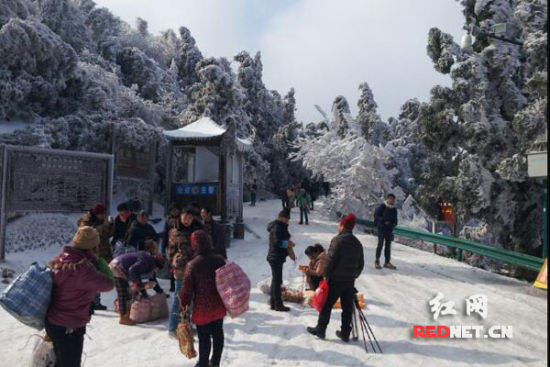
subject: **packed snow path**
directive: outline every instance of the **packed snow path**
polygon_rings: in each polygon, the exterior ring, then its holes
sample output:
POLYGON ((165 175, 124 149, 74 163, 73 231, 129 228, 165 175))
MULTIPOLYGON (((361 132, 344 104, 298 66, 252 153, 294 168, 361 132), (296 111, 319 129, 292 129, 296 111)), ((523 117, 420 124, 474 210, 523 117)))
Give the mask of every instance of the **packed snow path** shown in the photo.
MULTIPOLYGON (((547 306, 546 293, 532 288, 530 284, 494 274, 443 257, 394 243, 392 254, 397 271, 373 269, 376 238, 360 234, 359 238, 364 246, 366 266, 356 286, 366 297, 368 319, 385 354, 366 354, 361 340, 346 345, 334 336, 340 322, 340 310, 334 310, 327 332, 327 340, 323 341, 308 334, 304 327, 315 325, 317 318, 316 310, 290 303, 291 313, 270 311, 266 296, 255 287, 252 292, 249 311, 242 317, 225 321, 225 347, 221 365, 238 367, 249 366, 451 366, 493 365, 500 366, 547 366, 547 306), (514 329, 513 338, 509 340, 412 339, 412 325, 511 325, 514 329), (485 320, 465 315, 464 298, 480 293, 488 297, 488 316, 485 320), (427 302, 438 293, 444 293, 446 301, 455 301, 456 316, 440 316, 434 322, 427 302)), ((178 350, 177 341, 168 337, 164 321, 131 327, 118 325, 118 316, 111 309, 115 291, 103 295, 103 303, 109 306, 110 310, 96 313, 88 327, 84 350, 85 366, 195 366, 196 360, 187 360, 178 350)), ((233 241, 228 256, 242 266, 250 277, 254 287, 259 281, 270 276, 269 267, 265 260, 267 245, 266 225, 280 209, 280 201, 258 202, 257 207, 245 207, 245 223, 259 238, 247 231, 245 241, 233 241)), ((24 326, 0 309, 0 353, 2 366, 26 366, 34 341, 27 343, 34 330, 24 326)), ((297 213, 294 209, 290 229, 297 246, 298 263, 306 263, 304 248, 318 241, 327 247, 336 230, 335 223, 326 219, 319 210, 311 212, 309 227, 297 225, 297 213)), ((36 260, 45 262, 58 252, 58 248, 8 254, 8 266, 21 270, 36 260)), ((283 277, 291 286, 300 287, 302 279, 291 260, 286 262, 283 277)), ((163 288, 168 289, 167 281, 163 281, 163 288)))

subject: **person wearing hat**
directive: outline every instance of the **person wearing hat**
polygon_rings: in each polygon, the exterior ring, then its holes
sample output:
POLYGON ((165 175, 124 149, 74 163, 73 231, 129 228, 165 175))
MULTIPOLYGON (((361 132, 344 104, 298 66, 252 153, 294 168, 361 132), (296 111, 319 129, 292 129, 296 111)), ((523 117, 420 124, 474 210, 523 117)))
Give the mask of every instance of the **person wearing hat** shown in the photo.
MULTIPOLYGON (((113 222, 111 217, 106 222, 106 206, 102 203, 95 203, 92 207, 78 222, 78 226, 90 226, 96 229, 100 237, 100 243, 99 241, 97 256, 103 258, 108 264, 112 259, 112 249, 109 240, 112 235, 113 237, 113 222)), ((101 297, 99 292, 95 295, 92 310, 105 310, 108 308, 101 304, 101 297)))
POLYGON ((51 302, 46 316, 45 327, 48 337, 52 340, 56 359, 56 366, 80 366, 86 325, 90 321, 92 301, 96 292, 107 292, 113 289, 113 276, 103 259, 97 259, 96 252, 100 239, 98 232, 90 226, 81 226, 77 231, 72 241, 72 246, 65 246, 59 255, 50 261, 49 265, 53 272, 53 286, 51 302))
POLYGON ((269 247, 267 260, 270 265, 272 273, 271 294, 270 301, 271 309, 277 311, 287 312, 291 309, 283 305, 281 287, 282 283, 283 265, 289 255, 289 248, 291 249, 296 245, 290 239, 291 236, 288 230, 288 224, 290 215, 288 210, 282 210, 278 215, 277 219, 268 225, 267 230, 269 233, 269 247))
POLYGON ((327 326, 330 320, 331 312, 334 305, 338 298, 340 298, 342 307, 342 319, 341 329, 335 333, 343 341, 348 342, 351 331, 353 307, 354 307, 353 301, 356 292, 355 287, 355 279, 359 277, 364 267, 364 262, 363 247, 361 243, 353 234, 356 218, 353 213, 350 213, 340 220, 338 228, 338 235, 333 238, 328 250, 326 263, 324 273, 324 277, 328 284, 329 288, 329 293, 326 302, 319 315, 316 327, 308 327, 306 331, 324 340, 327 326))
MULTIPOLYGON (((114 280, 118 298, 119 310, 120 315, 119 324, 126 325, 135 325, 135 322, 131 320, 129 316, 130 312, 128 305, 132 295, 141 292, 143 297, 147 297, 146 286, 142 283, 142 279, 149 279, 156 282, 154 273, 155 269, 163 269, 165 260, 163 255, 159 253, 154 242, 148 241, 145 246, 148 251, 143 251, 128 253, 119 256, 112 260, 109 265, 114 275, 114 280)), ((157 282, 153 289, 158 293, 164 293, 157 282)))

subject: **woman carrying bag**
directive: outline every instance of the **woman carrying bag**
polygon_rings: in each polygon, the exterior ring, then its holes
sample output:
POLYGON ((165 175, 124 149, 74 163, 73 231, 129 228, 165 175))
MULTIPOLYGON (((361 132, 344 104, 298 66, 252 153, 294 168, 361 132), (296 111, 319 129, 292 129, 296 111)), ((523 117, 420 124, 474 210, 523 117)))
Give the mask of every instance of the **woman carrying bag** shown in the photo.
POLYGON ((179 295, 182 309, 186 309, 193 302, 193 309, 191 319, 196 326, 199 342, 199 361, 196 366, 200 367, 219 366, 224 344, 223 318, 226 314, 226 309, 220 297, 216 287, 216 278, 215 271, 225 265, 223 257, 214 253, 210 237, 204 230, 197 230, 191 234, 190 241, 194 256, 185 268, 181 290, 179 295), (211 349, 213 358, 209 361, 211 349))

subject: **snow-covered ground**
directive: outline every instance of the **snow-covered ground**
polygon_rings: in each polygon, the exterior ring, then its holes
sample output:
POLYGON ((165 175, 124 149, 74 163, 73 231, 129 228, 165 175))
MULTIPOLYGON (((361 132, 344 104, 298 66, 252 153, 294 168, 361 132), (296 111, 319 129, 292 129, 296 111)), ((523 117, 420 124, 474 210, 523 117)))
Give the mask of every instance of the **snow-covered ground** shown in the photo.
MULTIPOLYGON (((225 318, 225 345, 222 366, 400 366, 467 366, 478 365, 519 366, 547 366, 547 293, 533 288, 530 284, 491 273, 442 257, 398 244, 393 245, 393 263, 398 267, 398 271, 374 270, 373 265, 376 239, 368 235, 358 235, 364 246, 366 265, 356 287, 365 294, 367 303, 366 315, 385 354, 366 354, 361 341, 344 344, 333 335, 339 327, 340 311, 334 310, 325 341, 319 340, 306 333, 305 327, 315 325, 317 316, 316 310, 289 303, 291 313, 270 312, 266 296, 255 288, 252 292, 249 311, 242 317, 234 319, 225 318), (412 339, 412 326, 417 325, 513 325, 513 338, 509 340, 466 340, 412 339), (454 316, 441 316, 434 322, 427 302, 441 291, 447 300, 454 301, 458 314, 454 316), (465 315, 464 298, 481 293, 488 297, 488 317, 484 320, 465 315)), ((84 349, 86 366, 194 366, 197 359, 190 361, 180 354, 176 340, 168 338, 164 321, 131 327, 118 325, 118 317, 112 310, 115 291, 103 295, 103 302, 111 307, 111 311, 97 312, 89 325, 84 349)), ((280 207, 280 201, 258 202, 257 207, 245 207, 245 223, 259 238, 247 231, 245 241, 233 241, 228 256, 243 267, 254 285, 271 275, 265 259, 267 248, 267 223, 274 218, 280 207)), ((0 353, 2 366, 25 366, 30 354, 32 342, 26 345, 34 330, 22 325, 0 309, 0 353)), ((319 242, 327 247, 336 230, 336 224, 326 219, 321 210, 312 211, 309 226, 298 226, 295 212, 291 221, 290 231, 297 246, 298 263, 305 263, 304 247, 319 242)), ((58 252, 58 246, 7 254, 7 266, 20 271, 33 261, 46 261, 58 252)), ((301 275, 290 260, 284 265, 284 280, 293 286, 301 287, 301 275)))

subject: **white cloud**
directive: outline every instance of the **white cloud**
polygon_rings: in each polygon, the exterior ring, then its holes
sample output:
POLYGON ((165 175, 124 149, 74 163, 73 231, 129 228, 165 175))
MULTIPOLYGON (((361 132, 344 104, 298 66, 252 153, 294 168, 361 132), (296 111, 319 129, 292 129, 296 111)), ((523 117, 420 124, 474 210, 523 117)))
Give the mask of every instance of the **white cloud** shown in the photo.
POLYGON ((437 83, 449 84, 449 78, 436 72, 426 53, 427 36, 429 28, 437 26, 457 37, 461 35, 462 16, 459 5, 452 1, 433 0, 413 1, 406 0, 374 1, 341 0, 335 1, 304 0, 272 19, 261 40, 260 46, 264 59, 264 78, 269 86, 283 91, 294 85, 299 105, 298 117, 306 122, 320 118, 313 105, 317 103, 328 111, 336 95, 344 95, 354 111, 359 94, 358 87, 361 82, 367 81, 371 87, 383 117, 396 116, 402 103, 408 98, 417 97, 422 100, 427 100, 431 87, 437 83))
POLYGON ((460 4, 452 0, 262 0, 96 0, 98 5, 107 7, 123 19, 133 25, 138 16, 148 21, 151 33, 170 28, 176 29, 183 25, 189 28, 204 55, 211 56, 225 56, 230 59, 243 48, 251 52, 261 51, 264 65, 264 80, 268 88, 278 90, 283 95, 291 86, 296 88, 298 106, 297 119, 304 121, 319 120, 320 116, 312 105, 318 104, 328 111, 336 95, 344 95, 354 111, 359 94, 357 88, 360 83, 367 81, 373 90, 380 112, 384 118, 397 115, 403 102, 412 96, 427 101, 432 85, 449 83, 449 78, 436 72, 426 53, 427 35, 429 28, 436 26, 451 34, 458 40, 463 22, 460 4))

